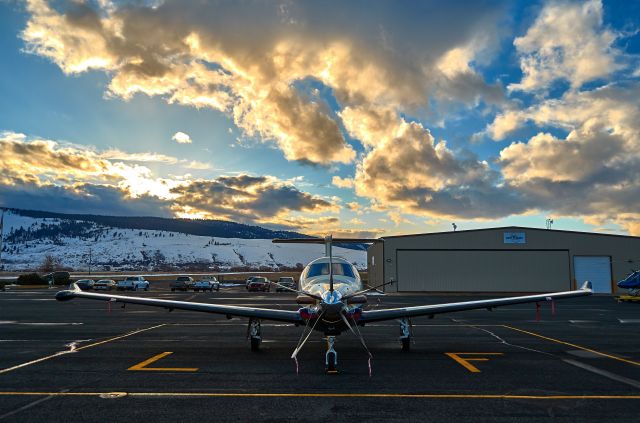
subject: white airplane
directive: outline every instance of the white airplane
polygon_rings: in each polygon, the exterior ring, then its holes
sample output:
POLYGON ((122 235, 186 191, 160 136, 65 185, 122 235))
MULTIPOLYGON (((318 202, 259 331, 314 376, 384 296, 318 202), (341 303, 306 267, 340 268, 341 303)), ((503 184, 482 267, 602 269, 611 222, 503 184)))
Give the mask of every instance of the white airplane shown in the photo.
POLYGON ((169 310, 180 309, 226 315, 228 318, 241 317, 249 318, 248 331, 252 350, 258 350, 261 342, 261 320, 272 320, 306 326, 291 358, 297 361, 296 357, 314 330, 322 332, 327 342, 325 364, 327 373, 337 373, 337 353, 334 347, 337 335, 349 330, 356 336, 371 359, 371 354, 358 327, 368 323, 389 320, 399 320, 402 350, 409 350, 411 342, 411 318, 421 316, 433 317, 437 314, 476 309, 492 309, 500 306, 547 301, 592 295, 591 283, 587 282, 578 290, 494 299, 397 308, 369 310, 363 309, 367 301, 366 293, 392 283, 387 283, 364 289, 359 275, 355 267, 345 259, 332 256, 332 243, 370 243, 382 241, 375 239, 332 238, 328 236, 323 238, 287 239, 275 239, 273 243, 308 243, 325 244, 325 255, 309 263, 302 272, 299 281, 299 291, 274 283, 281 287, 298 293, 297 301, 301 308, 296 311, 168 300, 118 295, 92 293, 81 291, 74 282, 69 289, 56 293, 56 300, 63 301, 80 298, 162 307, 169 310))

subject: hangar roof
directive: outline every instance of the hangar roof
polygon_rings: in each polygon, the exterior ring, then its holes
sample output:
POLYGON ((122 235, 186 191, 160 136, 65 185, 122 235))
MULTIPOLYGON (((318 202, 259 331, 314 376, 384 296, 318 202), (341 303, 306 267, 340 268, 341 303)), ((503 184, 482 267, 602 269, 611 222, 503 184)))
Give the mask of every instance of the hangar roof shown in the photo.
POLYGON ((629 238, 636 239, 640 239, 640 237, 628 235, 610 234, 592 232, 572 231, 568 230, 548 229, 528 227, 512 226, 506 226, 504 227, 486 228, 455 231, 432 232, 426 233, 410 234, 390 236, 381 237, 381 239, 392 239, 410 237, 420 236, 437 235, 459 233, 468 233, 486 231, 515 230, 528 230, 548 232, 577 234, 586 235, 629 238))

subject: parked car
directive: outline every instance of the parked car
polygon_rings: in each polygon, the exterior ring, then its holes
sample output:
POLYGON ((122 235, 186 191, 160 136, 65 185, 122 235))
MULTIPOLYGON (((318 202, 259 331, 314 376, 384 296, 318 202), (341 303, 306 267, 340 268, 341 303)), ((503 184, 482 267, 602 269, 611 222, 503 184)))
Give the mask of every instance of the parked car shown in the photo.
POLYGON ((196 292, 200 290, 205 291, 210 291, 210 292, 214 290, 219 291, 220 289, 220 283, 215 276, 203 276, 199 281, 195 282, 193 288, 196 292))
POLYGON ((187 276, 178 276, 175 281, 171 282, 170 287, 172 291, 180 290, 181 291, 186 291, 194 287, 194 278, 187 276))
POLYGON ((293 277, 280 277, 277 282, 279 286, 276 287, 276 292, 285 291, 291 292, 290 291, 283 287, 286 287, 292 289, 296 289, 296 283, 293 277))
POLYGON ((248 286, 251 281, 255 278, 257 278, 257 276, 251 276, 246 280, 245 285, 246 289, 248 289, 248 286))
POLYGON ((89 290, 93 289, 95 282, 94 280, 90 279, 80 279, 75 282, 78 287, 82 290, 89 290))
POLYGON ((102 279, 97 281, 96 281, 92 288, 95 290, 111 290, 115 288, 117 283, 113 280, 109 279, 102 279))
POLYGON ((133 290, 135 291, 144 289, 146 292, 149 288, 149 282, 145 280, 143 276, 130 276, 122 280, 117 282, 116 287, 117 290, 133 290))
POLYGON ((271 283, 269 280, 264 277, 254 277, 251 282, 250 281, 247 287, 248 292, 249 291, 258 291, 269 292, 271 283))

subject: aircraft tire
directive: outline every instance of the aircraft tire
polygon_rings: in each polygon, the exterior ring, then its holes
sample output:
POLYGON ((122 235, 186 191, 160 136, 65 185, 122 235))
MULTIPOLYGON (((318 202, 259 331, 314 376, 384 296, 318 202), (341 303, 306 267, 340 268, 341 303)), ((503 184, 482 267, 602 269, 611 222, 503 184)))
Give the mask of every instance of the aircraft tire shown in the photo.
POLYGON ((259 351, 260 347, 261 340, 259 338, 251 337, 251 351, 259 351))
POLYGON ((411 341, 411 337, 401 338, 402 346, 402 351, 410 351, 411 341))

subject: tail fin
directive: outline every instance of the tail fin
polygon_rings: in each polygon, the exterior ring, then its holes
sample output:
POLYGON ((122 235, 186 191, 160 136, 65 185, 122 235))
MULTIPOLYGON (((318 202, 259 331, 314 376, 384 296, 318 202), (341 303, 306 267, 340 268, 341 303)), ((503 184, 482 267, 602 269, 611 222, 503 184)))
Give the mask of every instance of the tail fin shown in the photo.
POLYGON ((589 281, 585 281, 583 285, 582 285, 580 289, 585 291, 587 290, 591 291, 592 289, 592 283, 589 281))

